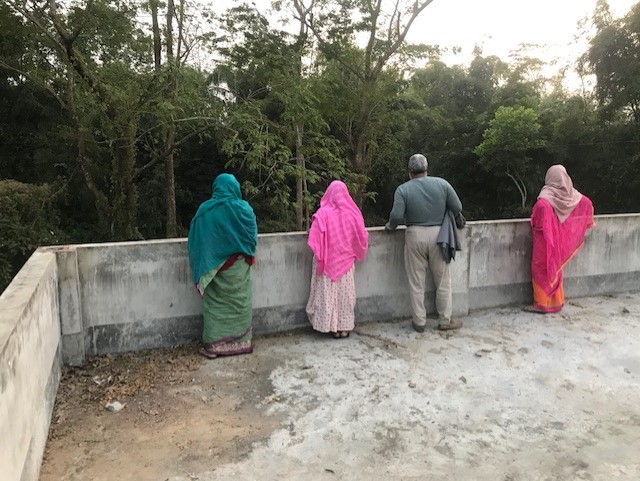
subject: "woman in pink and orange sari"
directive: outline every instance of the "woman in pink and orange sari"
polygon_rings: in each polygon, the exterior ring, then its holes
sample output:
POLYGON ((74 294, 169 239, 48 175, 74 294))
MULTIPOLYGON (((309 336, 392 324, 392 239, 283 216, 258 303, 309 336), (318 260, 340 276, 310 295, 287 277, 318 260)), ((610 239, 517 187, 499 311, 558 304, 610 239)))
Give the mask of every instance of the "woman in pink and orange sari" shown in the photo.
POLYGON ((531 266, 534 302, 533 306, 527 306, 524 310, 542 313, 551 313, 560 311, 564 304, 563 280, 562 269, 577 253, 582 246, 587 229, 595 226, 593 205, 589 198, 574 189, 572 181, 563 165, 553 165, 546 172, 545 183, 533 208, 530 221, 532 229, 533 245, 531 266))
POLYGON ((355 326, 354 312, 356 297, 354 274, 355 261, 361 261, 365 259, 368 247, 368 236, 362 214, 350 195, 346 185, 340 181, 333 181, 328 187, 320 202, 320 209, 313 215, 308 244, 314 253, 310 294, 306 310, 313 328, 319 332, 332 333, 335 338, 348 337, 349 333, 355 326))

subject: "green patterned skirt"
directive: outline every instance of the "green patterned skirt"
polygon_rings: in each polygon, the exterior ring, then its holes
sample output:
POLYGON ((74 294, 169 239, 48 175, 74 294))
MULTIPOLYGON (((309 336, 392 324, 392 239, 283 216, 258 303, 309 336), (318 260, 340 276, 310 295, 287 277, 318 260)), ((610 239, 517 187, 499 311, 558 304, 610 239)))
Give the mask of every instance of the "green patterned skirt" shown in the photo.
POLYGON ((206 355, 217 356, 241 354, 252 352, 252 275, 251 266, 240 257, 229 269, 216 273, 204 290, 203 299, 203 315, 204 319, 203 338, 205 346, 206 355))

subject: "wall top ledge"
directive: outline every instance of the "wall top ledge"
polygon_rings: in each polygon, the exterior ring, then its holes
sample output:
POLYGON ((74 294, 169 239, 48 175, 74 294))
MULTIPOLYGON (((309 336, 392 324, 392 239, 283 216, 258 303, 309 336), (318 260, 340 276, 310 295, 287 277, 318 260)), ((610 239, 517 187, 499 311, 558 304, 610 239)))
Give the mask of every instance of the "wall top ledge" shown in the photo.
MULTIPOLYGON (((39 248, 41 251, 56 252, 71 251, 78 248, 88 249, 93 248, 137 246, 144 244, 181 244, 185 243, 187 239, 183 237, 182 238, 156 239, 133 241, 107 242, 101 242, 81 244, 53 245, 39 248)), ((477 220, 467 222, 467 226, 505 224, 512 223, 517 224, 528 223, 530 218, 517 218, 515 219, 477 220)), ((293 231, 291 232, 259 233, 259 238, 271 239, 277 237, 289 236, 293 237, 306 236, 308 231, 293 231)), ((640 213, 623 213, 621 214, 606 214, 596 215, 595 218, 600 220, 612 218, 636 218, 640 219, 640 213)), ((368 232, 384 232, 384 226, 367 227, 368 232)), ((399 226, 397 231, 405 230, 405 226, 399 226)))
POLYGON ((43 249, 38 249, 25 264, 0 296, 0 354, 2 353, 7 343, 10 336, 15 330, 18 320, 22 318, 24 312, 32 301, 34 292, 37 290, 42 280, 55 265, 55 258, 54 254, 43 249))

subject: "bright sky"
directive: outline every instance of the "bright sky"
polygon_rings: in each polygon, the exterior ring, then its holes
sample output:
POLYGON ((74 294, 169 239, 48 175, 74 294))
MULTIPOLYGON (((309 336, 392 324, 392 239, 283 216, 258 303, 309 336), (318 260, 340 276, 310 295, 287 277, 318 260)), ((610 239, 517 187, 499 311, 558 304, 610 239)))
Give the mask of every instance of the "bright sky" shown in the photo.
MULTIPOLYGON (((483 46, 483 55, 497 55, 506 60, 510 51, 517 49, 520 44, 527 43, 547 46, 545 60, 558 57, 577 57, 586 51, 586 41, 577 42, 575 37, 579 34, 578 22, 593 14, 597 0, 434 0, 421 14, 414 23, 407 38, 408 42, 462 48, 462 52, 456 57, 447 57, 447 61, 465 63, 472 58, 473 45, 483 46)), ((638 0, 608 0, 612 15, 616 18, 625 15, 638 0)), ((246 1, 254 4, 262 11, 268 10, 272 0, 216 0, 221 10, 246 1)), ((391 9, 396 0, 383 0, 391 9)))
MULTIPOLYGON (((510 52, 517 50, 521 44, 538 44, 538 49, 531 49, 531 54, 553 66, 545 71, 545 75, 552 75, 561 68, 567 66, 574 67, 576 59, 588 49, 588 39, 579 36, 581 30, 577 23, 593 15, 597 0, 435 0, 421 14, 414 23, 407 39, 410 43, 422 43, 444 47, 461 47, 461 52, 455 55, 446 53, 442 59, 449 64, 467 64, 471 60, 474 46, 479 44, 485 56, 496 55, 508 62, 510 52)), ((614 19, 624 16, 639 0, 607 0, 614 19)), ((565 82, 569 88, 579 88, 579 83, 575 75, 565 82)), ((267 9, 272 0, 252 0, 261 9, 267 9)), ((221 0, 222 4, 238 3, 238 0, 221 0)), ((392 7, 395 0, 382 0, 392 7)))
MULTIPOLYGON (((538 55, 545 60, 556 58, 573 60, 586 51, 587 45, 584 40, 577 42, 575 37, 579 34, 578 22, 585 17, 591 17, 596 5, 597 0, 434 0, 415 22, 407 40, 414 42, 462 47, 462 52, 454 62, 465 63, 470 59, 475 44, 482 46, 484 55, 497 55, 506 60, 510 51, 517 49, 520 44, 525 43, 536 44, 545 46, 538 55)), ((638 0, 608 0, 612 15, 617 18, 625 15, 638 0)))

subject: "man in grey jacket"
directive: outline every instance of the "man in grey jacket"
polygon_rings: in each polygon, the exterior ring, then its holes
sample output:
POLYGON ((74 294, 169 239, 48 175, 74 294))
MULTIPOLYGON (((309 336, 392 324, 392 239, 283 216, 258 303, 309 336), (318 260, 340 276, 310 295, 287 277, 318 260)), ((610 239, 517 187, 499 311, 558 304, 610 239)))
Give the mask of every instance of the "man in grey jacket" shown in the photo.
POLYGON ((404 262, 409 284, 414 329, 419 332, 424 332, 427 320, 424 300, 425 294, 426 272, 430 267, 436 289, 436 307, 439 317, 439 330, 459 329, 462 325, 461 321, 451 319, 452 309, 452 295, 450 265, 444 261, 441 248, 436 244, 438 234, 447 209, 458 215, 462 209, 461 201, 452 186, 443 178, 427 176, 428 161, 423 154, 415 154, 410 157, 408 164, 410 180, 399 186, 395 192, 393 205, 389 221, 384 227, 388 230, 395 230, 399 224, 405 224, 407 228, 405 236, 404 262))

